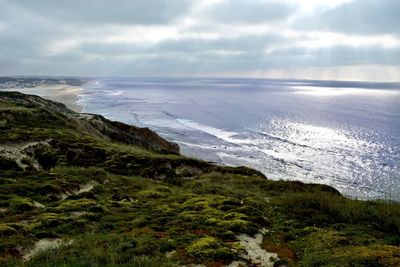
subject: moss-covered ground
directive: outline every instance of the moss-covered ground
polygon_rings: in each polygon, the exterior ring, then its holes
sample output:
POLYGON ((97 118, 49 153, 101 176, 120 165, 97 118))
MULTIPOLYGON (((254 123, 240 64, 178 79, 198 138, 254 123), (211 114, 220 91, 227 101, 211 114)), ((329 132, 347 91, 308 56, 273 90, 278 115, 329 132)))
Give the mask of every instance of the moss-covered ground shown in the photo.
POLYGON ((189 264, 204 264, 208 266, 223 266, 240 259, 243 249, 237 241, 238 234, 255 235, 263 228, 264 239, 261 245, 265 250, 279 254, 274 266, 400 266, 400 204, 387 201, 365 201, 351 200, 342 196, 333 188, 322 185, 305 184, 298 182, 267 180, 261 173, 245 168, 218 167, 209 163, 176 155, 163 154, 138 147, 115 142, 84 133, 70 125, 63 114, 32 106, 3 101, 0 105, 0 147, 20 147, 27 142, 40 141, 49 145, 24 150, 26 161, 37 161, 40 168, 22 168, 7 157, 0 157, 0 266, 173 266, 189 264), (28 261, 23 258, 39 240, 62 240, 59 246, 35 254, 28 261))

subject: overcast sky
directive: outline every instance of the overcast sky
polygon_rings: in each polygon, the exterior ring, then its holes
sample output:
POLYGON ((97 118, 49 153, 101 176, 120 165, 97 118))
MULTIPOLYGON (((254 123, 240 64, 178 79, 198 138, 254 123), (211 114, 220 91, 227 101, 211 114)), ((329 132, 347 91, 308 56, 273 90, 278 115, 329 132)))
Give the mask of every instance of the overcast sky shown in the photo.
POLYGON ((400 0, 208 0, 4 0, 0 0, 0 75, 64 75, 87 76, 215 76, 328 79, 387 81, 400 81, 400 0))

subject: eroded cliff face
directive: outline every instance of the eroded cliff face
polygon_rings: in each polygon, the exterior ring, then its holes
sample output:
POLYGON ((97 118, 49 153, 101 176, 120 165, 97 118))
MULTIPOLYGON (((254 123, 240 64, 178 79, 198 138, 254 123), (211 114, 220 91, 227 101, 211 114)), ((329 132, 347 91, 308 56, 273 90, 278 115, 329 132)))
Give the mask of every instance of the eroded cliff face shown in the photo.
POLYGON ((138 146, 146 149, 164 153, 179 154, 179 146, 172 142, 166 140, 160 137, 159 135, 147 128, 142 128, 114 121, 110 121, 101 116, 97 115, 87 115, 85 122, 97 130, 104 136, 110 138, 111 140, 120 142, 126 144, 138 146))
POLYGON ((134 145, 145 149, 163 153, 175 154, 179 154, 179 146, 172 142, 167 141, 154 132, 147 128, 142 128, 125 124, 120 122, 113 122, 99 115, 81 113, 77 113, 69 109, 63 104, 44 99, 40 97, 13 92, 9 93, 5 92, 0 92, 0 100, 9 105, 15 105, 15 109, 3 109, 0 114, 0 118, 2 127, 11 127, 11 125, 20 125, 31 122, 43 122, 47 119, 48 123, 53 119, 58 123, 64 123, 66 127, 76 128, 79 132, 108 140, 119 142, 125 144, 134 145))

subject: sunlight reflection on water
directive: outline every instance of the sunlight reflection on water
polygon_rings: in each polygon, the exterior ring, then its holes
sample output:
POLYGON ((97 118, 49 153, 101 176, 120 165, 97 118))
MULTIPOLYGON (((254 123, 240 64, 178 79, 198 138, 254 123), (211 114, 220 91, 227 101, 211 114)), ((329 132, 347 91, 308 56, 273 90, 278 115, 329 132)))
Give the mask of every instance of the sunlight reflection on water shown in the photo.
POLYGON ((292 93, 301 94, 319 96, 332 96, 355 95, 372 95, 376 94, 380 96, 385 95, 392 95, 399 94, 399 91, 387 90, 378 90, 368 89, 368 90, 360 88, 346 88, 328 87, 308 86, 293 86, 292 89, 297 90, 292 93))

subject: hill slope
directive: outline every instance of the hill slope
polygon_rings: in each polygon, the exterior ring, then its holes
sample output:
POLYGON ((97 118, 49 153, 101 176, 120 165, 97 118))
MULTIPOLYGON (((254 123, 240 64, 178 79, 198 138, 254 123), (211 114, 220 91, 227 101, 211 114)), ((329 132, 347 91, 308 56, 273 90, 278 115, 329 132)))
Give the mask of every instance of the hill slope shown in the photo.
POLYGON ((269 266, 400 266, 400 208, 398 204, 374 201, 366 202, 346 199, 331 187, 293 182, 267 180, 261 173, 244 167, 238 168, 217 166, 206 162, 181 156, 177 145, 165 140, 150 130, 110 121, 98 115, 75 113, 61 104, 30 95, 0 92, 0 215, 0 266, 172 266, 190 264, 249 266, 256 264, 269 266))

